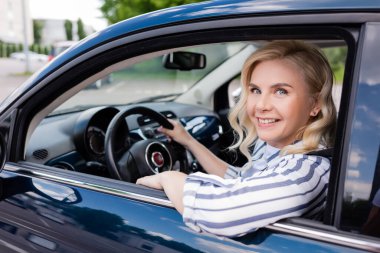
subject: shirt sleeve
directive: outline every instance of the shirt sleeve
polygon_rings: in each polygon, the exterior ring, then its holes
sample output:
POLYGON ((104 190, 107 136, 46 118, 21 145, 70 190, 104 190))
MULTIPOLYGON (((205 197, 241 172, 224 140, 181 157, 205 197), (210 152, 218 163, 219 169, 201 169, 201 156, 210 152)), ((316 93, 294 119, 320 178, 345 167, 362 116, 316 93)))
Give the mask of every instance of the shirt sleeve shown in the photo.
POLYGON ((225 173, 224 178, 227 179, 232 179, 238 177, 240 169, 240 168, 230 165, 229 165, 225 173))
POLYGON ((247 178, 223 178, 198 172, 188 176, 185 181, 183 202, 184 206, 183 218, 186 225, 197 231, 211 233, 222 236, 233 237, 239 236, 284 218, 299 216, 306 213, 311 213, 323 205, 327 188, 330 163, 326 158, 302 155, 289 155, 284 157, 276 167, 261 173, 257 173, 247 178))

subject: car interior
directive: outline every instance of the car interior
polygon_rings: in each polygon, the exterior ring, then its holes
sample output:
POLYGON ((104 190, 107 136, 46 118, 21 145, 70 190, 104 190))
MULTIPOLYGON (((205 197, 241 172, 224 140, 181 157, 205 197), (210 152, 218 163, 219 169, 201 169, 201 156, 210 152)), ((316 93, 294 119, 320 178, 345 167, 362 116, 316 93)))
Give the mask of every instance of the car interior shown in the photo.
MULTIPOLYGON (((28 129, 25 161, 72 171, 121 180, 134 183, 139 177, 167 170, 177 170, 189 173, 203 170, 192 155, 178 144, 170 142, 167 137, 157 132, 157 128, 166 123, 166 118, 178 120, 198 140, 223 160, 238 166, 245 164, 245 159, 238 153, 227 151, 227 147, 232 144, 234 137, 227 119, 229 110, 239 97, 240 87, 240 70, 246 58, 268 41, 261 40, 255 41, 223 42, 177 48, 154 52, 120 61, 89 77, 65 92, 37 113, 28 129), (90 85, 106 76, 109 81, 100 87, 90 85), (159 153, 164 157, 155 157, 159 153)), ((343 41, 336 40, 310 41, 320 45, 328 56, 331 51, 331 61, 337 61, 333 54, 345 53, 347 49, 343 41)), ((333 96, 338 111, 340 100, 345 54, 338 63, 334 63, 340 76, 334 86, 333 96)))

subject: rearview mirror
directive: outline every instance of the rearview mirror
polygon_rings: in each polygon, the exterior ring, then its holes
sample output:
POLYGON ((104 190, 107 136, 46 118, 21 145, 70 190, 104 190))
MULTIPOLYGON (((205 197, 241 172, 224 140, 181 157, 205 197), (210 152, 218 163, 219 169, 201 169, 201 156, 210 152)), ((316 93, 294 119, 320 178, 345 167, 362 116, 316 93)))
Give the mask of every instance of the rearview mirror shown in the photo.
POLYGON ((185 70, 202 69, 206 67, 206 56, 203 54, 191 52, 173 52, 163 56, 163 63, 164 67, 168 69, 185 70))

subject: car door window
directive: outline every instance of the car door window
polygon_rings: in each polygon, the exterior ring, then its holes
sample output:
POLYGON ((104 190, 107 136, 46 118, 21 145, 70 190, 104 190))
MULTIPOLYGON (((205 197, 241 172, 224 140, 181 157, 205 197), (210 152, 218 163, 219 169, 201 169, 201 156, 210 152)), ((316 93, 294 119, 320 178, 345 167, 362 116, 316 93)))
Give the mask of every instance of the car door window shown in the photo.
MULTIPOLYGON (((201 105, 205 106, 212 97, 224 100, 224 96, 220 97, 206 94, 211 93, 213 88, 217 89, 227 83, 229 107, 233 107, 240 94, 240 72, 243 62, 251 53, 262 45, 263 41, 235 41, 200 45, 172 50, 198 53, 206 55, 207 63, 204 69, 181 70, 165 68, 163 64, 163 58, 167 52, 142 56, 132 64, 128 61, 116 64, 112 71, 72 96, 53 111, 41 122, 32 134, 26 150, 25 160, 75 171, 88 173, 107 177, 104 155, 104 142, 107 125, 115 111, 105 118, 95 118, 92 123, 96 124, 76 133, 76 137, 81 136, 79 141, 75 137, 73 142, 65 135, 66 127, 62 122, 67 122, 70 115, 101 106, 120 106, 145 102, 175 101, 177 96, 189 94, 187 98, 176 102, 201 105), (47 133, 52 134, 56 138, 44 138, 47 133), (195 85, 196 89, 191 90, 195 85)), ((336 41, 338 46, 332 46, 322 40, 311 41, 316 43, 323 48, 337 76, 344 72, 344 66, 347 49, 344 41, 336 41)), ((212 138, 221 133, 220 143, 228 145, 232 144, 233 136, 223 135, 231 128, 226 125, 224 130, 217 129, 213 132, 218 133, 212 138)), ((341 78, 337 78, 334 94, 337 110, 339 107, 341 88, 341 78)), ((206 146, 211 149, 215 147, 216 139, 212 139, 206 146)), ((223 149, 219 149, 214 153, 221 154, 223 149)), ((231 162, 238 164, 236 159, 232 157, 231 162)), ((223 116, 219 113, 219 118, 223 121, 223 116)), ((197 111, 193 111, 191 115, 196 115, 197 111)), ((72 127, 77 131, 80 127, 72 127)), ((78 119, 75 125, 80 125, 78 119)))
POLYGON ((368 31, 366 34, 371 34, 369 39, 365 41, 365 51, 362 58, 361 69, 352 124, 345 177, 340 224, 341 229, 352 232, 373 236, 380 237, 380 130, 380 105, 379 101, 380 93, 380 77, 377 65, 372 63, 380 57, 377 47, 377 42, 380 38, 380 29, 374 26, 367 26, 368 31))

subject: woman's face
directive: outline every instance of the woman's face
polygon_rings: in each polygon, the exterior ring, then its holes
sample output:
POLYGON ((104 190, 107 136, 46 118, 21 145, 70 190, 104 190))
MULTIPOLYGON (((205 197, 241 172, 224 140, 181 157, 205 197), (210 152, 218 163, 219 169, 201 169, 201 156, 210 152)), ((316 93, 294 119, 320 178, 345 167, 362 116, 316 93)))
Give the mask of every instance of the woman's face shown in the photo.
POLYGON ((318 112, 315 101, 310 95, 308 87, 298 66, 287 60, 270 60, 261 62, 254 68, 248 89, 247 110, 248 115, 255 127, 259 138, 265 141, 270 145, 279 148, 281 148, 292 143, 296 140, 297 131, 306 125, 313 113, 318 112))

